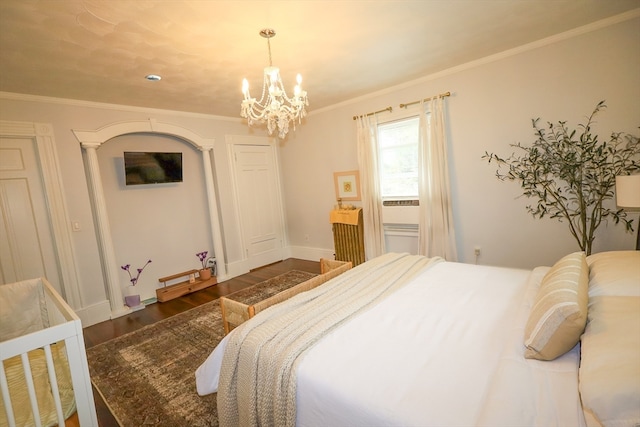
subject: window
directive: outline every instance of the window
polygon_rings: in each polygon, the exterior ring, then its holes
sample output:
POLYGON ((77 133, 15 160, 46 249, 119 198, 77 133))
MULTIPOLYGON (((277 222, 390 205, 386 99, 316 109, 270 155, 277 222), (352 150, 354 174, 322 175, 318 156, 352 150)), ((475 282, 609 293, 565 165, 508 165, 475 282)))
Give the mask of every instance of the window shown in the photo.
POLYGON ((403 200, 418 199, 418 156, 419 122, 418 116, 399 120, 378 125, 379 159, 381 196, 383 200, 403 200))

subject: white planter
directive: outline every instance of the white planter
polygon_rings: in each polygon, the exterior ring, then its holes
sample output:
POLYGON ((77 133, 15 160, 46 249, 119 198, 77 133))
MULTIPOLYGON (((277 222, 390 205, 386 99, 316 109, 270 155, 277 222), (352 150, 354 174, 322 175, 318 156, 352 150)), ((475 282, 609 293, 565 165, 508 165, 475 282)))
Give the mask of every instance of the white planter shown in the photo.
POLYGON ((125 300, 125 305, 132 309, 139 309, 144 308, 144 304, 141 303, 140 299, 140 295, 139 295, 135 286, 129 285, 126 289, 126 293, 124 298, 125 300))

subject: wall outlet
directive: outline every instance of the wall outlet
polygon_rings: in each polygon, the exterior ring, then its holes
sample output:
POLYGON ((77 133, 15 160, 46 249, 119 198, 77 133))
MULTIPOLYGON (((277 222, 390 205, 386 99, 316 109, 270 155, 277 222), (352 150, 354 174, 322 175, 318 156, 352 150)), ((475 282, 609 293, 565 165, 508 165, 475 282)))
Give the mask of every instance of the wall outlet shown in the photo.
POLYGON ((481 248, 480 247, 476 247, 475 246, 474 251, 475 256, 480 256, 481 250, 481 248))
POLYGON ((309 235, 307 234, 304 235, 304 240, 305 242, 309 242, 309 235))

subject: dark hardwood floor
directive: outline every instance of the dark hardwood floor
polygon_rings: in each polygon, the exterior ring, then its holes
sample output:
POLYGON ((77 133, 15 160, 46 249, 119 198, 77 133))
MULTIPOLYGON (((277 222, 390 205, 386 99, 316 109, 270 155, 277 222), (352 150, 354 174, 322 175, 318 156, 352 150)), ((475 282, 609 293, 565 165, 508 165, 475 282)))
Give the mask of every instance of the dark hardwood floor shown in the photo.
MULTIPOLYGON (((121 317, 84 328, 85 345, 88 348, 148 325, 216 299, 294 269, 319 274, 320 270, 319 262, 294 259, 289 259, 276 263, 253 270, 247 274, 230 279, 208 288, 167 302, 148 305, 145 309, 121 317)), ((99 426, 104 427, 117 427, 118 424, 100 395, 94 390, 94 396, 99 426)))

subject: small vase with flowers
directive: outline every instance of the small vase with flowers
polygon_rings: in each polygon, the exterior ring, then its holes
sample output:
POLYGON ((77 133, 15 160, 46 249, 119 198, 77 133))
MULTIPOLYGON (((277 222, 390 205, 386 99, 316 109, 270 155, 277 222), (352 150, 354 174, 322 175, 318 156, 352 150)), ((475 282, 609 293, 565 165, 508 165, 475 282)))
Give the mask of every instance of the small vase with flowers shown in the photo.
POLYGON ((202 266, 202 269, 198 270, 198 272, 200 280, 209 280, 211 277, 211 269, 206 266, 208 251, 204 251, 196 254, 202 266))
POLYGON ((135 286, 138 282, 140 276, 142 272, 146 267, 146 266, 153 261, 149 259, 142 268, 136 269, 137 273, 134 277, 130 270, 130 264, 128 264, 121 266, 121 269, 127 272, 129 276, 129 280, 131 284, 127 288, 127 295, 124 296, 126 306, 133 309, 137 309, 144 308, 144 304, 141 303, 139 293, 136 291, 135 286))

